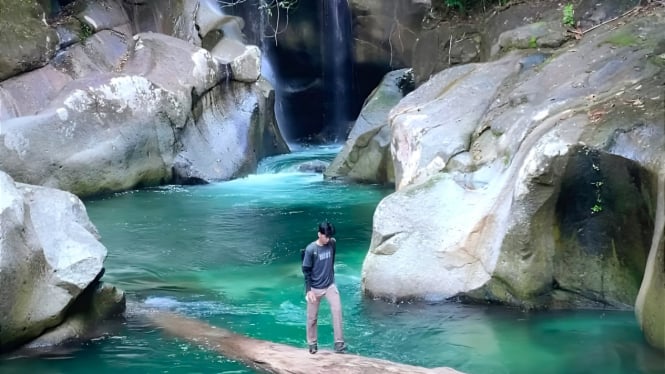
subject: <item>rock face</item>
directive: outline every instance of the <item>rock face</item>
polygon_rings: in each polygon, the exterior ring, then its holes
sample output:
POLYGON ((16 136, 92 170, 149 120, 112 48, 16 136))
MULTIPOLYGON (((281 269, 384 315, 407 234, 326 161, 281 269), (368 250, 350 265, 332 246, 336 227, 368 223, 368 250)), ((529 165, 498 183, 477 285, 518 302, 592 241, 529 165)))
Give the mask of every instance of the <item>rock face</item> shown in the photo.
POLYGON ((208 2, 175 2, 169 11, 145 2, 126 8, 116 0, 100 2, 77 2, 70 11, 76 21, 59 21, 60 36, 68 29, 77 36, 45 66, 0 82, 0 168, 21 182, 63 189, 81 196, 87 196, 170 182, 197 183, 228 179, 255 171, 259 158, 288 151, 288 147, 282 138, 273 115, 274 94, 269 84, 257 81, 260 75, 260 57, 255 47, 240 45, 240 53, 233 53, 225 42, 232 39, 225 38, 210 47, 217 55, 200 47, 201 41, 216 31, 228 30, 230 24, 240 28, 237 17, 226 16, 208 2), (191 141, 200 130, 217 137, 201 142, 191 141), (174 36, 156 32, 145 32, 132 35, 132 31, 150 27, 157 31, 171 32, 174 36), (157 18, 171 14, 172 24, 157 18), (234 76, 243 83, 229 83, 234 76), (139 18, 152 16, 152 23, 139 18), (208 155, 197 159, 192 154, 208 155))
POLYGON ((665 176, 661 171, 658 184, 658 194, 656 210, 656 227, 644 275, 635 306, 636 317, 647 340, 652 345, 665 353, 665 314, 662 309, 665 304, 665 262, 665 244, 663 236, 665 225, 665 176))
POLYGON ((7 0, 1 0, 0 5, 2 11, 0 15, 0 39, 3 43, 3 52, 0 58, 0 80, 4 80, 21 72, 45 65, 55 53, 58 42, 57 33, 44 22, 46 15, 40 4, 33 1, 7 0))
MULTIPOLYGON (((83 203, 75 196, 66 192, 43 187, 15 183, 7 174, 0 172, 0 280, 2 291, 0 298, 0 351, 11 349, 38 336, 48 329, 59 325, 66 319, 68 310, 74 306, 82 293, 102 275, 106 249, 98 240, 98 233, 88 218, 83 203)), ((116 304, 122 305, 123 300, 118 300, 116 304)))
POLYGON ((273 113, 274 89, 261 78, 258 48, 241 44, 238 54, 224 43, 243 27, 238 19, 221 13, 214 2, 183 1, 159 2, 83 1, 69 2, 65 10, 59 9, 61 2, 0 0, 0 39, 6 51, 0 59, 0 269, 0 353, 22 346, 29 349, 87 337, 88 331, 101 320, 124 309, 124 292, 100 282, 106 252, 78 197, 125 190, 143 186, 175 182, 196 183, 227 179, 253 172, 262 157, 289 151, 278 129, 273 113), (48 21, 40 3, 49 4, 48 21))
POLYGON ((271 110, 274 106, 274 92, 268 82, 261 80, 251 85, 232 82, 222 87, 212 90, 196 106, 194 110, 198 118, 196 125, 185 127, 180 138, 183 150, 175 157, 174 170, 176 180, 194 183, 212 180, 227 180, 254 172, 260 159, 275 153, 288 153, 288 149, 278 129, 274 114, 271 110), (237 126, 236 123, 248 122, 250 126, 237 126))
POLYGON ((394 183, 394 168, 390 150, 391 130, 388 120, 388 113, 413 87, 413 78, 411 69, 402 69, 387 74, 379 86, 368 98, 342 150, 336 157, 324 173, 325 177, 334 179, 341 178, 362 182, 389 184, 394 183))
POLYGON ((492 302, 531 308, 603 307, 629 309, 635 303, 657 224, 653 224, 657 185, 665 142, 661 81, 664 65, 661 37, 665 27, 661 8, 626 21, 620 28, 599 27, 572 45, 565 45, 548 57, 530 50, 509 52, 494 62, 458 66, 442 71, 399 102, 390 112, 391 142, 397 192, 382 201, 375 212, 370 250, 363 265, 362 286, 366 295, 394 300, 462 298, 478 302, 492 302))

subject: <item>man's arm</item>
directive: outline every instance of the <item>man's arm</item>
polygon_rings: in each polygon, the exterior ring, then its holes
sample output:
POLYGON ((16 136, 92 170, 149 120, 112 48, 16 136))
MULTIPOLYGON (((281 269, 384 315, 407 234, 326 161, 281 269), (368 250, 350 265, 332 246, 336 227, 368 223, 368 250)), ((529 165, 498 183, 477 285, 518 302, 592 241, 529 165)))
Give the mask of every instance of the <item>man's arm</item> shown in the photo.
POLYGON ((309 292, 311 290, 312 278, 312 267, 313 269, 312 253, 307 251, 305 248, 303 259, 302 267, 302 271, 304 275, 305 283, 305 292, 309 292))
POLYGON ((312 269, 311 265, 310 267, 303 266, 302 269, 304 275, 305 281, 305 291, 308 292, 311 290, 311 284, 312 282, 311 277, 312 273, 312 269))

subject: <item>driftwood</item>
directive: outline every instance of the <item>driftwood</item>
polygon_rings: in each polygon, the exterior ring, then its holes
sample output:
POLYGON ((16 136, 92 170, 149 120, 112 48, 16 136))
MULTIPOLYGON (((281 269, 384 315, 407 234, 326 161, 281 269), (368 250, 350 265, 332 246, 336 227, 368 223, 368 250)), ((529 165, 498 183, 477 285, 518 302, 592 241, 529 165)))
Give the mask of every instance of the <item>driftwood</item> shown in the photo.
POLYGON ((402 364, 380 359, 365 357, 352 354, 337 354, 330 351, 320 350, 315 354, 311 354, 305 349, 293 347, 288 345, 250 338, 232 332, 225 329, 213 326, 201 321, 171 313, 163 312, 148 313, 148 318, 155 324, 169 334, 176 337, 181 338, 208 349, 216 351, 228 358, 242 362, 255 369, 270 373, 308 374, 315 373, 338 373, 342 374, 363 373, 431 373, 448 374, 461 373, 452 369, 443 367, 435 368, 427 368, 402 364))

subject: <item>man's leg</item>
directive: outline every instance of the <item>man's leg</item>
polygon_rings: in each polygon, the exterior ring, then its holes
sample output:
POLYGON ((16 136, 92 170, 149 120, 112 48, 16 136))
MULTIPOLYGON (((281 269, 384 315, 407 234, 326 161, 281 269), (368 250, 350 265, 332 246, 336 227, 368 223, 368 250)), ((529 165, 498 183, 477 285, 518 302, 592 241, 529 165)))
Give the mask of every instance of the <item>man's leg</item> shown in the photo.
POLYGON ((306 328, 307 342, 311 353, 315 353, 318 349, 317 345, 318 335, 317 326, 320 301, 322 296, 323 290, 317 290, 313 289, 316 296, 316 300, 312 302, 308 301, 307 304, 307 317, 306 328))
POLYGON ((334 335, 335 349, 337 351, 342 351, 345 349, 343 332, 342 311, 342 307, 339 292, 335 284, 332 284, 327 290, 325 294, 326 298, 330 305, 332 317, 334 335))

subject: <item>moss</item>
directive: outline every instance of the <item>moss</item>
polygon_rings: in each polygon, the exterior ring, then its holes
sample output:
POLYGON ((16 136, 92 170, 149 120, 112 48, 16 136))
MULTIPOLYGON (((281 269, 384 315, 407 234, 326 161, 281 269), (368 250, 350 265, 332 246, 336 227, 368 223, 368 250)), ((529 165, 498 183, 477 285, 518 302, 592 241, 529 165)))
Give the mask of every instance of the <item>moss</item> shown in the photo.
POLYGON ((657 66, 661 68, 665 68, 665 52, 664 54, 655 56, 651 56, 647 58, 647 61, 651 63, 656 66, 657 66))
POLYGON ((629 46, 635 46, 639 44, 638 40, 635 35, 627 30, 622 30, 612 34, 611 36, 606 39, 604 43, 608 43, 613 45, 622 47, 629 46))

